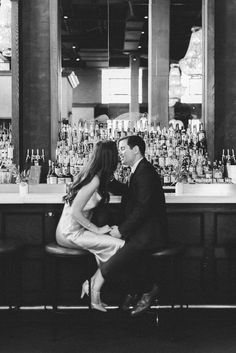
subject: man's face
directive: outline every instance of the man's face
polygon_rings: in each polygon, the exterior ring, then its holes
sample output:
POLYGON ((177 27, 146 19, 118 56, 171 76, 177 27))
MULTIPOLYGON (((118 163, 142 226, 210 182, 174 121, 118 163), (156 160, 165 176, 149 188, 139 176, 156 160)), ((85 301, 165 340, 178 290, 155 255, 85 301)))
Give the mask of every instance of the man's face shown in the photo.
POLYGON ((134 164, 135 158, 135 153, 133 148, 132 150, 128 144, 126 139, 119 142, 119 154, 122 164, 126 165, 131 166, 134 164))

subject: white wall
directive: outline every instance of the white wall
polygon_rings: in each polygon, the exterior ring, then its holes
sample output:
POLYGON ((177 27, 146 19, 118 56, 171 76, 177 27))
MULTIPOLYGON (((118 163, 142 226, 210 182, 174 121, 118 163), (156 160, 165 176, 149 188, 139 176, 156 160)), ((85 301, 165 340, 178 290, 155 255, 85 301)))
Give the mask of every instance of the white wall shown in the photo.
POLYGON ((72 110, 72 123, 78 124, 76 123, 80 120, 84 120, 88 121, 90 120, 94 120, 94 108, 92 107, 73 107, 72 110))
POLYGON ((62 118, 66 118, 68 117, 68 113, 72 111, 72 110, 73 90, 67 78, 68 77, 62 77, 62 99, 61 116, 62 118))
POLYGON ((1 75, 1 72, 0 75, 0 118, 11 118, 12 116, 12 89, 11 84, 12 86, 12 80, 11 75, 10 73, 6 75, 7 74, 1 75))

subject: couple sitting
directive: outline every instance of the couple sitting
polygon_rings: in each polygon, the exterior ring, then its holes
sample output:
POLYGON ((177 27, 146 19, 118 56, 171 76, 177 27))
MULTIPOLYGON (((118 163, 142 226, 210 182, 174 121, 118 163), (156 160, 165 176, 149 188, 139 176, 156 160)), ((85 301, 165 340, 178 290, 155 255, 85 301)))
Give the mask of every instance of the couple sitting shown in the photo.
MULTIPOLYGON (((164 247, 167 242, 167 220, 165 206, 165 200, 159 177, 152 165, 145 159, 145 143, 141 137, 133 135, 121 139, 118 146, 120 158, 122 163, 131 167, 131 176, 129 185, 121 183, 114 179, 110 181, 118 165, 118 154, 116 142, 110 141, 98 142, 89 161, 78 175, 64 199, 65 205, 56 232, 57 241, 60 246, 86 249, 95 255, 98 266, 97 270, 91 279, 91 308, 106 312, 105 305, 101 302, 100 293, 104 282, 125 275, 130 290, 122 309, 128 309, 129 305, 134 305, 136 291, 141 287, 144 293, 130 314, 134 316, 144 311, 150 306, 158 291, 158 287, 152 283, 148 263, 151 254, 164 247), (115 194, 122 195, 122 208, 124 212, 124 221, 118 225, 97 227, 91 220, 94 208, 101 202, 107 201, 109 197, 108 190, 115 194)), ((82 296, 88 293, 88 280, 82 286, 82 296)))

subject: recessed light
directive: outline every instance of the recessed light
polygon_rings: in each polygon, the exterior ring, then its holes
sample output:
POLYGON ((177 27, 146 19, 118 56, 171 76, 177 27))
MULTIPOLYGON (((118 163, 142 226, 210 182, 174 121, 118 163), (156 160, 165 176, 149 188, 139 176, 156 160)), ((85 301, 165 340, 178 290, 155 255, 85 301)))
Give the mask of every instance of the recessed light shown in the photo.
POLYGON ((64 19, 68 19, 68 15, 67 17, 65 14, 64 19))
POLYGON ((76 61, 80 61, 80 58, 76 58, 76 61))
POLYGON ((145 19, 148 19, 148 16, 144 16, 145 19))
POLYGON ((146 32, 142 31, 141 34, 144 34, 146 32))
POLYGON ((141 46, 140 44, 138 47, 139 49, 143 47, 141 46))
POLYGON ((76 46, 74 45, 73 44, 72 49, 76 49, 76 46))

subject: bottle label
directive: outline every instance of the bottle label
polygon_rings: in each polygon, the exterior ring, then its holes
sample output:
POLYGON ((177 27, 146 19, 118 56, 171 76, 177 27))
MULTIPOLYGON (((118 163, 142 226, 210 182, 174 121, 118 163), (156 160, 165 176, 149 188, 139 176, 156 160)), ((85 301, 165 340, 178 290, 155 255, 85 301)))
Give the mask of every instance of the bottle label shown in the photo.
POLYGON ((58 178, 55 176, 50 176, 49 180, 50 178, 50 184, 57 184, 58 183, 57 180, 58 178))
POLYGON ((65 184, 65 178, 63 177, 58 177, 58 179, 57 183, 60 184, 65 184))

